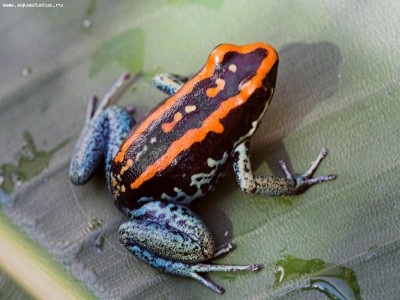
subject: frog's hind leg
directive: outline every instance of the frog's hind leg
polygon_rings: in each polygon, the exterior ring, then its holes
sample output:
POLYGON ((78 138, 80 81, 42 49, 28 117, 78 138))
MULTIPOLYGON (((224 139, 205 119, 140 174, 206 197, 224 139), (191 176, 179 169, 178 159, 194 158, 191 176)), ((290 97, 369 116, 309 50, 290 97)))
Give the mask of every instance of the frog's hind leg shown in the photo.
POLYGON ((152 82, 153 86, 166 94, 171 96, 177 92, 184 84, 188 79, 188 77, 167 73, 163 73, 157 75, 153 77, 152 82))
POLYGON ((97 97, 91 97, 88 102, 85 123, 78 140, 70 163, 70 167, 69 176, 72 183, 80 185, 85 184, 100 165, 105 157, 105 166, 108 185, 109 183, 109 171, 112 160, 134 123, 128 110, 119 106, 111 105, 126 88, 133 80, 129 73, 124 73, 105 95, 96 109, 97 97))
POLYGON ((259 264, 255 264, 243 266, 233 265, 214 265, 205 263, 215 258, 232 250, 234 246, 227 244, 216 249, 215 244, 209 231, 201 219, 188 208, 184 206, 171 203, 167 204, 159 201, 145 203, 141 208, 129 212, 132 219, 122 224, 119 230, 120 242, 133 254, 142 261, 159 270, 168 273, 188 277, 195 279, 207 287, 219 293, 223 293, 224 289, 206 279, 198 273, 220 272, 258 271, 260 268, 259 264))
POLYGON ((203 285, 220 294, 224 293, 224 288, 208 280, 198 273, 221 272, 231 272, 254 271, 258 271, 262 268, 259 264, 245 265, 244 266, 238 265, 219 265, 199 263, 185 263, 169 260, 159 256, 137 245, 124 245, 128 250, 139 259, 149 265, 163 272, 186 277, 193 278, 203 285))

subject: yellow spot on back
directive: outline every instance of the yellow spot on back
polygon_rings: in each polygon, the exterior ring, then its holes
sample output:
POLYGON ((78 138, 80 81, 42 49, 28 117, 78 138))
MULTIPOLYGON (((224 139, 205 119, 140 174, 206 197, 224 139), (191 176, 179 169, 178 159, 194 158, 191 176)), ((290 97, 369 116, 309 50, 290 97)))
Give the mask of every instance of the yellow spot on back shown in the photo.
POLYGON ((174 121, 177 122, 181 120, 183 116, 182 115, 180 112, 177 112, 174 116, 174 121))
POLYGON ((237 70, 237 66, 234 64, 230 64, 228 68, 228 70, 232 72, 233 73, 235 73, 237 70))
POLYGON ((213 88, 208 88, 206 91, 207 96, 210 98, 211 98, 215 97, 218 93, 224 89, 225 85, 225 80, 218 78, 216 81, 217 87, 213 88))
POLYGON ((169 123, 165 123, 161 126, 164 133, 167 133, 172 130, 175 125, 183 118, 182 114, 180 112, 176 112, 178 113, 175 113, 173 121, 169 123))
POLYGON ((188 113, 192 112, 196 110, 196 106, 194 105, 190 106, 186 106, 185 108, 185 112, 188 113))
POLYGON ((132 159, 128 159, 125 165, 125 166, 122 167, 120 171, 120 175, 122 176, 125 172, 127 170, 133 165, 133 161, 132 159))
POLYGON ((111 181, 111 184, 114 188, 117 184, 116 178, 115 178, 113 173, 111 173, 110 177, 111 181))

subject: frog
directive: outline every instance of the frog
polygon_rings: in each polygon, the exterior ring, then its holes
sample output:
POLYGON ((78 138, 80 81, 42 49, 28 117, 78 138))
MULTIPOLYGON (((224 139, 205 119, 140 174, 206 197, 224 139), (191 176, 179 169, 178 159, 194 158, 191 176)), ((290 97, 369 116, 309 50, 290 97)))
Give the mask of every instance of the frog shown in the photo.
POLYGON ((132 109, 116 105, 115 101, 140 75, 132 76, 128 71, 122 75, 98 104, 97 97, 91 97, 88 102, 85 123, 77 142, 71 159, 69 175, 72 184, 84 185, 104 162, 107 186, 117 207, 129 219, 119 227, 119 242, 131 253, 141 261, 163 272, 193 279, 221 295, 225 289, 201 274, 212 272, 260 271, 262 264, 234 265, 213 264, 211 261, 235 249, 233 242, 218 246, 205 223, 190 207, 191 203, 209 195, 226 174, 231 164, 240 189, 249 195, 274 196, 285 196, 299 194, 315 184, 336 179, 336 174, 313 178, 314 172, 328 152, 324 147, 303 175, 292 176, 284 161, 279 161, 285 177, 254 175, 249 156, 249 141, 256 131, 273 97, 277 77, 278 61, 277 51, 271 46, 262 42, 243 45, 221 44, 212 51, 202 69, 191 78, 167 73, 156 75, 153 79, 153 85, 168 96, 137 123, 132 119, 132 109))

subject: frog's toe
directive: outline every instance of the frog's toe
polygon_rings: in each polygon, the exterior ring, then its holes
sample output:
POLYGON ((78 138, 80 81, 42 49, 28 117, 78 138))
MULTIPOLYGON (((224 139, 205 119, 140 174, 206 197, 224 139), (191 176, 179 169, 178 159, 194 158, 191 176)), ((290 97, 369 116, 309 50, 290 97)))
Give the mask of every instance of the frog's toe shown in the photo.
POLYGON ((247 265, 243 266, 233 265, 219 265, 199 264, 190 266, 189 276, 196 280, 203 285, 207 287, 220 294, 224 293, 224 289, 216 284, 207 280, 197 273, 220 272, 232 272, 253 271, 258 271, 262 269, 262 265, 258 264, 247 265))
POLYGON ((294 193, 299 193, 303 191, 309 187, 318 183, 332 180, 338 177, 336 174, 332 174, 315 178, 311 178, 316 170, 328 153, 328 151, 326 148, 322 148, 319 153, 316 159, 311 164, 308 170, 303 174, 294 178, 291 173, 288 169, 286 164, 283 160, 279 161, 281 167, 284 172, 287 179, 291 180, 295 179, 296 185, 294 193))

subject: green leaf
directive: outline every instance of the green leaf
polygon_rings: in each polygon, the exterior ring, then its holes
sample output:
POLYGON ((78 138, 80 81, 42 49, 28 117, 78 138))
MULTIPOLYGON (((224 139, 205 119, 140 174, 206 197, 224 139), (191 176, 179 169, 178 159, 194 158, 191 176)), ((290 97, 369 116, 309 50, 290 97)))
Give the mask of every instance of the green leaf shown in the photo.
POLYGON ((275 286, 278 287, 283 285, 284 287, 280 293, 284 295, 294 291, 313 290, 319 291, 325 294, 329 299, 336 300, 357 300, 361 299, 359 286, 354 271, 348 268, 333 264, 326 264, 323 260, 317 259, 306 260, 288 255, 278 261, 275 266, 275 286), (285 286, 284 284, 290 282, 285 286), (293 284, 289 285, 291 281, 293 284))
POLYGON ((144 34, 142 30, 137 28, 135 29, 130 29, 108 39, 100 45, 93 56, 92 65, 90 71, 91 76, 95 75, 109 63, 116 61, 120 64, 121 67, 134 73, 142 70, 144 57, 144 34))

